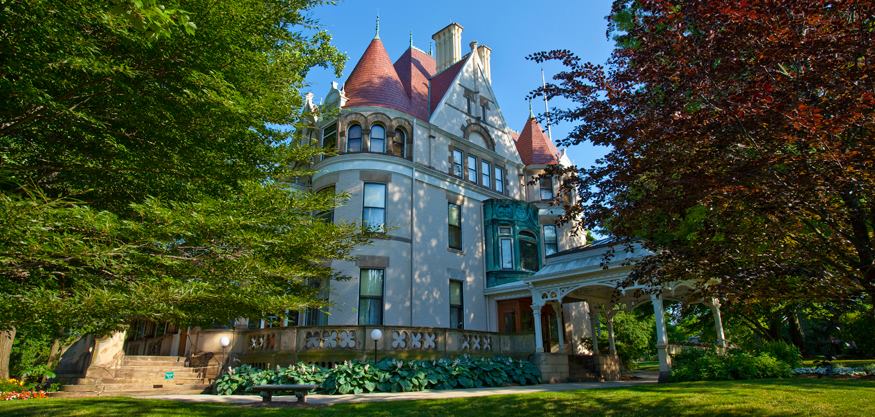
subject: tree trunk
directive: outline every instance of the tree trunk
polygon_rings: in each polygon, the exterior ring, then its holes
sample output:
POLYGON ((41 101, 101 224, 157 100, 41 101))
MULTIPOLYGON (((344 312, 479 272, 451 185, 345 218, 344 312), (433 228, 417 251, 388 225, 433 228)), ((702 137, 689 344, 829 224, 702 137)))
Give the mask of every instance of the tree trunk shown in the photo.
POLYGON ((0 331, 0 379, 8 379, 10 370, 9 367, 11 352, 17 329, 13 328, 11 330, 5 331, 0 331))
POLYGON ((805 345, 805 335, 797 312, 795 307, 794 307, 787 310, 790 337, 793 344, 799 349, 802 354, 806 354, 805 345))
MULTIPOLYGON (((64 336, 64 329, 59 329, 56 336, 53 340, 49 355, 47 362, 48 367, 53 371, 57 365, 59 361, 62 350, 62 346, 61 341, 64 336)), ((47 379, 45 375, 41 377, 40 382, 45 383, 47 379)))
POLYGON ((782 339, 781 335, 781 331, 783 327, 783 319, 780 314, 773 314, 769 319, 769 323, 768 332, 770 340, 776 341, 782 339))

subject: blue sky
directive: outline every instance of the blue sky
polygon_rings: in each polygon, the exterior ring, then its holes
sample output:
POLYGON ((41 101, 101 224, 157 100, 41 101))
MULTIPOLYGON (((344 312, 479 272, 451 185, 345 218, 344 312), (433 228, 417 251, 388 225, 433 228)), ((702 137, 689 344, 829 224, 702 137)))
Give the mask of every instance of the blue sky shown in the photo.
MULTIPOLYGON (((525 56, 536 51, 554 49, 570 49, 583 59, 596 63, 603 63, 608 59, 613 43, 606 38, 606 17, 610 10, 611 0, 543 1, 483 1, 477 0, 457 1, 340 0, 336 6, 321 6, 311 13, 333 35, 333 43, 349 57, 341 79, 336 79, 332 71, 314 69, 308 77, 309 86, 304 91, 313 91, 318 100, 326 94, 332 80, 344 81, 374 35, 375 19, 379 12, 381 23, 380 36, 393 61, 408 47, 410 31, 416 47, 428 51, 432 34, 453 21, 463 26, 463 53, 467 52, 469 43, 475 40, 492 48, 493 89, 511 129, 520 130, 528 115, 528 104, 524 97, 541 83, 540 65, 526 60, 525 56)), ((605 153, 604 149, 581 143, 569 149, 570 158, 578 165, 588 166, 605 153)), ((553 128, 553 139, 563 138, 572 126, 560 125, 553 128)), ((547 78, 561 68, 557 65, 544 65, 547 78)), ((544 112, 543 100, 533 104, 536 112, 544 112)), ((552 108, 562 102, 551 103, 552 108)))

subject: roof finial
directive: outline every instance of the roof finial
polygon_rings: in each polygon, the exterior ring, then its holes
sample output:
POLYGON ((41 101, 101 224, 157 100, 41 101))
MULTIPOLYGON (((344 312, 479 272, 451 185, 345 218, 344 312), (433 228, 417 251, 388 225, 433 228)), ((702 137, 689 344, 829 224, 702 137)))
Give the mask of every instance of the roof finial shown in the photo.
POLYGON ((409 33, 409 45, 412 49, 413 45, 413 35, 411 30, 409 33))
POLYGON ((534 116, 532 105, 532 100, 530 97, 528 100, 529 108, 530 115, 529 113, 529 118, 533 120, 534 116))
POLYGON ((376 22, 375 35, 374 39, 380 39, 380 17, 378 13, 376 17, 376 22))
POLYGON ((429 41, 429 50, 428 52, 429 56, 433 56, 433 42, 429 41))

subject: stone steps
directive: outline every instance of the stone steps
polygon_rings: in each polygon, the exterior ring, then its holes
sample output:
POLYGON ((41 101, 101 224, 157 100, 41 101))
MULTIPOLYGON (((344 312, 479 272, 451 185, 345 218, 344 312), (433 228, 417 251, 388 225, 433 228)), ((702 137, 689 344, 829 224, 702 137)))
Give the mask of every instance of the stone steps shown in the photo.
POLYGON ((204 376, 213 371, 217 371, 218 366, 200 367, 185 367, 185 357, 147 356, 127 356, 122 361, 120 366, 110 373, 98 372, 92 375, 71 379, 72 384, 64 385, 61 392, 56 396, 93 396, 126 395, 172 394, 201 393, 210 387, 209 380, 204 376), (170 380, 165 380, 166 372, 174 372, 174 378, 170 380))
POLYGON ((176 384, 171 381, 156 381, 152 382, 144 381, 139 382, 126 382, 100 383, 76 385, 66 385, 62 387, 62 391, 69 392, 119 392, 142 391, 153 391, 177 389, 192 389, 205 388, 210 385, 204 384, 191 383, 187 384, 183 383, 176 384))

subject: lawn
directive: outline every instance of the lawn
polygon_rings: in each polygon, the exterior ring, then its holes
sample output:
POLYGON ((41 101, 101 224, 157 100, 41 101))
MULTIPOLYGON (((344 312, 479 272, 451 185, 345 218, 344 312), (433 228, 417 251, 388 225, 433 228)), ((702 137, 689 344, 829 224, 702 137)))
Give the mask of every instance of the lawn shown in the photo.
POLYGON ((200 404, 126 398, 58 399, 37 401, 7 402, 0 404, 0 416, 195 416, 241 416, 245 417, 308 416, 474 416, 478 417, 607 415, 674 416, 875 416, 875 381, 820 379, 790 379, 782 380, 700 382, 638 386, 634 387, 445 400, 379 402, 337 405, 329 407, 273 407, 200 404))
MULTIPOLYGON (((839 359, 830 361, 834 365, 838 365, 848 367, 861 367, 872 364, 875 364, 875 359, 839 359)), ((803 360, 803 366, 810 367, 816 366, 816 363, 823 360, 822 358, 820 359, 813 359, 803 360)))

